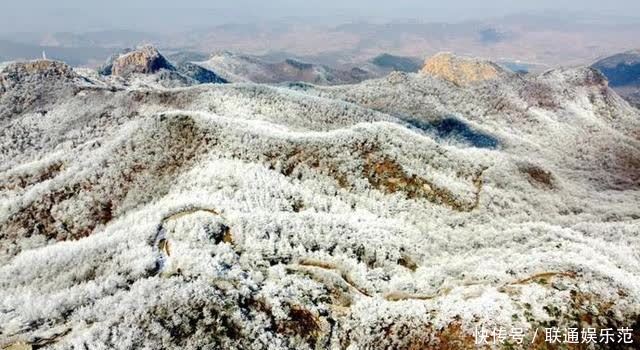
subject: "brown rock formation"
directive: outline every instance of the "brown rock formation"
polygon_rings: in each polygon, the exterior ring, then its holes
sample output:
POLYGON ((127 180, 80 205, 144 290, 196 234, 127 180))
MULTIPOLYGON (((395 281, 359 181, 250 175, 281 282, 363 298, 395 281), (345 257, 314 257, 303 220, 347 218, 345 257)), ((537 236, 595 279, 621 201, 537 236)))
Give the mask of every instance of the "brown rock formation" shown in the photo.
POLYGON ((488 61, 461 57, 448 53, 439 53, 426 61, 420 73, 434 76, 451 82, 459 86, 467 86, 475 82, 495 79, 507 73, 506 71, 498 65, 488 61))
POLYGON ((170 63, 152 46, 144 46, 136 50, 122 55, 114 60, 112 70, 113 75, 120 76, 125 76, 134 73, 149 74, 154 73, 164 68, 165 69, 173 70, 174 69, 170 63))

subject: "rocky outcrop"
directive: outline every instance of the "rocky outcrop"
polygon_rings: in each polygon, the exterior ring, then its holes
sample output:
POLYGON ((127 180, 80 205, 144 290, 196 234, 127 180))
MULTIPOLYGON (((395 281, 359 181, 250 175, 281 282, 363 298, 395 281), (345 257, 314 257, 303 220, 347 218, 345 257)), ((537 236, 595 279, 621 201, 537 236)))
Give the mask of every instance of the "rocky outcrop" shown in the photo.
POLYGON ((104 76, 108 76, 112 75, 113 71, 113 65, 116 60, 121 56, 129 53, 133 51, 132 49, 128 48, 124 49, 119 52, 114 53, 106 60, 104 64, 97 68, 98 75, 99 74, 104 76))
POLYGON ((111 71, 112 74, 118 76, 126 76, 133 73, 150 74, 155 73, 163 69, 170 70, 175 70, 175 67, 160 54, 158 50, 151 46, 147 45, 133 51, 124 54, 115 59, 112 66, 111 71))
POLYGON ((507 74, 506 70, 494 63, 487 61, 457 56, 450 53, 439 53, 426 61, 424 66, 421 71, 422 74, 434 76, 449 81, 458 86, 467 86, 476 82, 495 79, 507 74))

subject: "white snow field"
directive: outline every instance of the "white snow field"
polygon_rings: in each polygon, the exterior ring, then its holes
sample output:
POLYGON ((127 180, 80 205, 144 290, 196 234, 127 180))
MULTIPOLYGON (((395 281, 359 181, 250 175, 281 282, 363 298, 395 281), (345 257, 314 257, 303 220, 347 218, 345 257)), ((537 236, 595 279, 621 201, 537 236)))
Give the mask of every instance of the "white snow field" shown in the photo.
POLYGON ((536 329, 547 327, 640 328, 640 113, 615 94, 597 71, 588 68, 556 69, 533 77, 511 74, 462 86, 427 74, 394 73, 383 79, 336 87, 306 85, 207 84, 173 89, 153 85, 147 76, 144 84, 117 84, 50 60, 7 64, 0 75, 0 349, 392 349, 545 348, 544 338, 533 339, 536 329), (524 343, 476 344, 477 327, 524 330, 524 343))

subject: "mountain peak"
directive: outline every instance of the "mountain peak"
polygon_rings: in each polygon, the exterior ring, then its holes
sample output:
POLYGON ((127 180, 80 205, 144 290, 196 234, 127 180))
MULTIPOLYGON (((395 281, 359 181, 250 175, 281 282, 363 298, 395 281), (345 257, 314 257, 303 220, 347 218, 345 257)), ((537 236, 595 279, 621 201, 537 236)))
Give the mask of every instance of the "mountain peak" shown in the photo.
POLYGON ((162 69, 175 70, 168 60, 164 58, 156 48, 150 45, 146 45, 134 50, 123 54, 113 60, 112 70, 112 74, 118 76, 126 76, 133 73, 150 74, 154 73, 162 69))
POLYGON ((495 79, 507 73, 507 71, 498 65, 489 61, 472 58, 457 56, 451 53, 439 53, 434 56, 426 60, 421 72, 422 74, 431 75, 451 82, 459 86, 467 86, 475 82, 495 79))

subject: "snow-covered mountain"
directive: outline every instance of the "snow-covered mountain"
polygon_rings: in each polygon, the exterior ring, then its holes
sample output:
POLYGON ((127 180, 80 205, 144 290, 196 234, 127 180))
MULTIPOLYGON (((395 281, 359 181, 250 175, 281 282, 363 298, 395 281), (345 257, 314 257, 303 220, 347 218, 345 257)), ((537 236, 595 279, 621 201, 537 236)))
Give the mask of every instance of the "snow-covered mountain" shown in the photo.
MULTIPOLYGON (((0 73, 0 347, 63 349, 82 348, 135 349, 441 349, 474 348, 478 327, 523 330, 526 344, 543 348, 545 337, 534 338, 538 327, 640 328, 640 113, 610 89, 604 76, 592 68, 556 69, 537 75, 513 74, 485 61, 439 56, 419 73, 393 73, 386 77, 357 84, 326 87, 301 83, 273 86, 250 83, 193 85, 179 88, 122 83, 52 61, 8 63, 0 73)), ((219 65, 213 71, 229 79, 219 65)), ((510 338, 504 348, 519 347, 510 338)))
POLYGON ((187 61, 183 61, 175 64, 166 59, 154 46, 146 45, 135 49, 127 49, 122 52, 113 54, 101 68, 96 72, 86 69, 82 70, 86 76, 113 86, 130 86, 154 88, 181 87, 211 83, 227 83, 227 81, 219 76, 214 72, 203 67, 187 61))
POLYGON ((198 65, 216 72, 228 81, 235 82, 243 82, 266 83, 270 84, 288 82, 303 82, 321 85, 335 85, 356 83, 378 76, 374 73, 357 67, 344 70, 333 68, 323 65, 303 62, 296 59, 290 58, 277 62, 273 62, 257 56, 246 55, 223 51, 212 55, 208 60, 195 63, 198 65))
POLYGON ((628 100, 633 104, 640 106, 640 50, 632 50, 601 59, 592 65, 593 67, 600 70, 608 79, 612 88, 622 96, 628 100))

